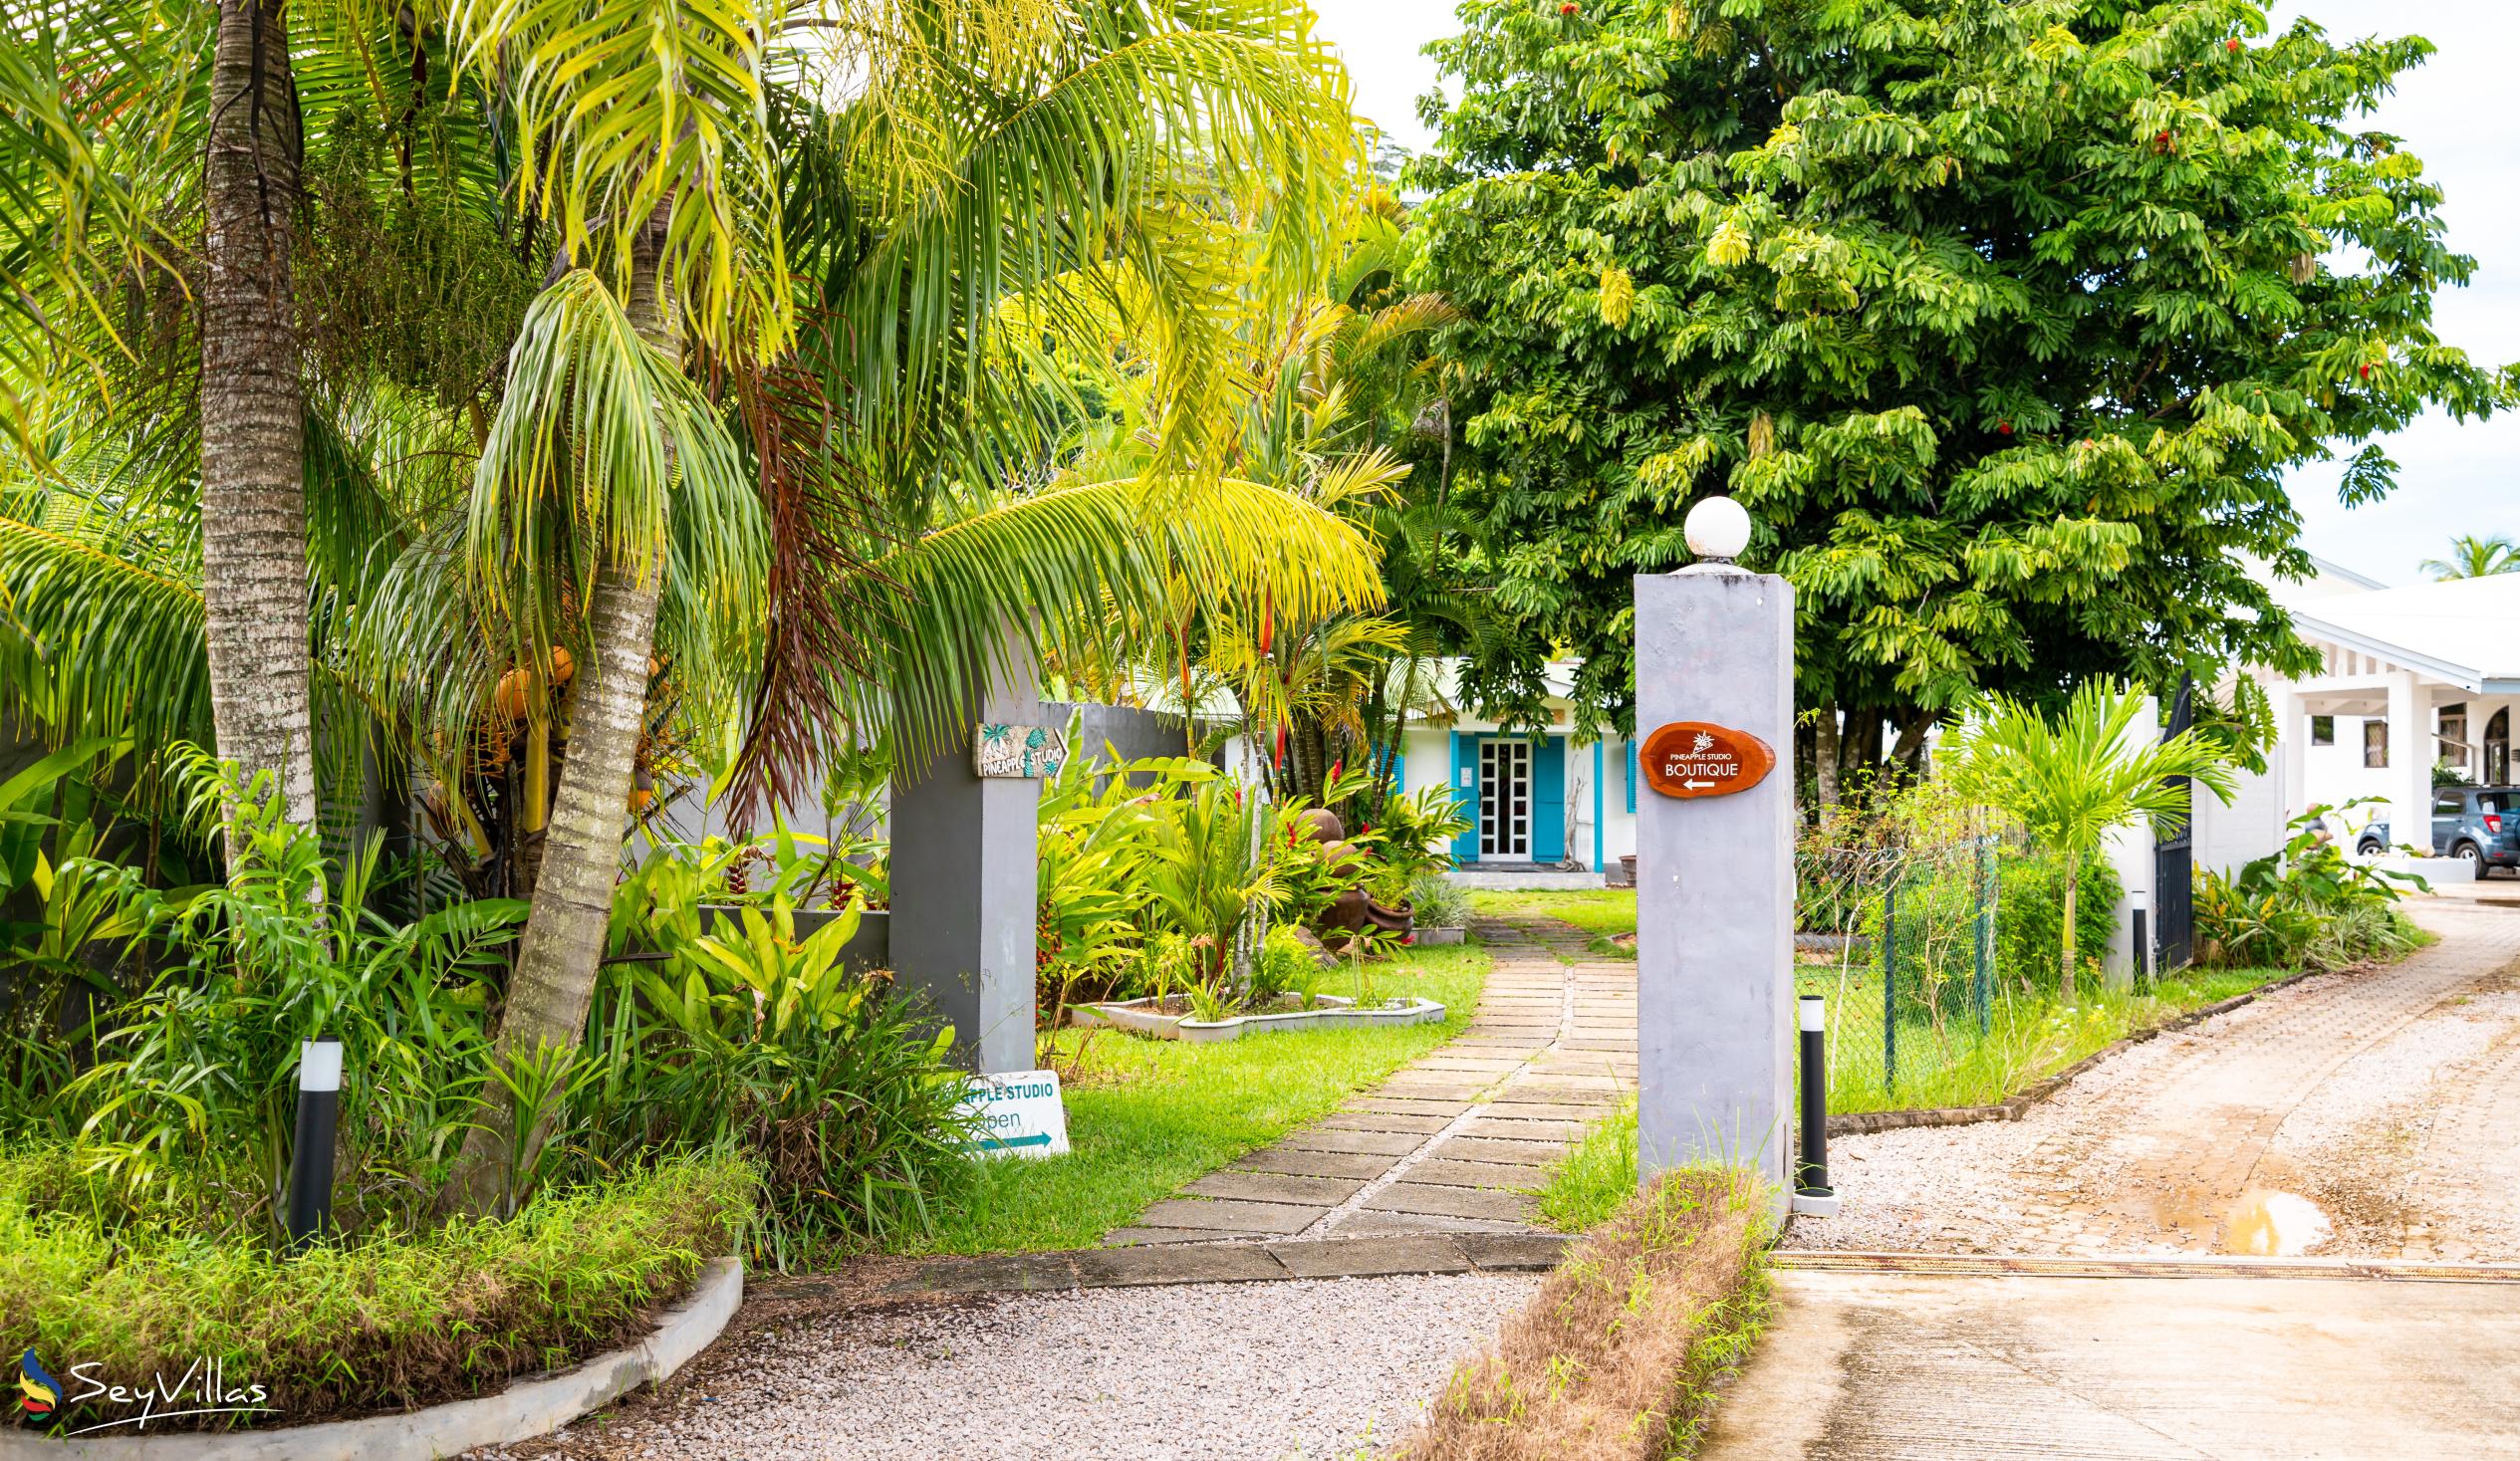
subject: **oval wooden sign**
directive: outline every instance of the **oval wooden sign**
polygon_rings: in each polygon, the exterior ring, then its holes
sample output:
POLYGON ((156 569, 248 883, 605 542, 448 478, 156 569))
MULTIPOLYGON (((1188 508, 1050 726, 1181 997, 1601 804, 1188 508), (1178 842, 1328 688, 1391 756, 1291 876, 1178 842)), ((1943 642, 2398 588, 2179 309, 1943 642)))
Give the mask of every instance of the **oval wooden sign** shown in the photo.
POLYGON ((1705 722, 1676 722, 1654 729, 1641 744, 1638 764, 1647 785, 1660 795, 1680 799, 1720 796, 1742 791, 1761 782, 1776 763, 1775 753, 1764 741, 1746 732, 1705 722))

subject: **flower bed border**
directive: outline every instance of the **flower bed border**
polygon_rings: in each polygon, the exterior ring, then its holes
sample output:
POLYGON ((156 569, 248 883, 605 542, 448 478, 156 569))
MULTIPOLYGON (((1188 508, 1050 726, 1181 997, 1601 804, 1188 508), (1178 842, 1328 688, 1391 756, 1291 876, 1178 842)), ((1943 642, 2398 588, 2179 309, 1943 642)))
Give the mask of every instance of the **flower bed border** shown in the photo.
POLYGON ((635 1388, 666 1379, 717 1339, 742 1303, 742 1261, 725 1257, 705 1263, 690 1295, 665 1311, 656 1329, 635 1345, 602 1354, 566 1370, 520 1379, 500 1392, 405 1412, 300 1426, 217 1432, 178 1432, 149 1435, 99 1434, 62 1439, 0 1431, 0 1461, 436 1461, 485 1446, 504 1445, 545 1435, 635 1388))
POLYGON ((1349 997, 1324 995, 1315 1009, 1235 1016, 1210 1023, 1138 1007, 1152 1004, 1152 998, 1072 1007, 1069 1020, 1082 1028, 1116 1028, 1156 1038, 1199 1044, 1231 1041, 1247 1033, 1283 1033, 1313 1029, 1390 1028, 1437 1022, 1445 1017, 1446 1006, 1412 995, 1403 1006, 1358 1010, 1349 997))

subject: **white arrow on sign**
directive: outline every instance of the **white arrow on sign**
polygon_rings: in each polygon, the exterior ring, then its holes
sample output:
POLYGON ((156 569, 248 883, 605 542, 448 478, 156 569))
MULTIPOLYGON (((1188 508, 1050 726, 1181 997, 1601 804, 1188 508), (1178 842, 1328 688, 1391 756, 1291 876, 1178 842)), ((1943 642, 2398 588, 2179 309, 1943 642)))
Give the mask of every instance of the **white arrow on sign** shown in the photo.
POLYGON ((1683 788, 1691 790, 1710 789, 1717 784, 1710 781, 1704 782, 1689 780, 1682 783, 1683 788))

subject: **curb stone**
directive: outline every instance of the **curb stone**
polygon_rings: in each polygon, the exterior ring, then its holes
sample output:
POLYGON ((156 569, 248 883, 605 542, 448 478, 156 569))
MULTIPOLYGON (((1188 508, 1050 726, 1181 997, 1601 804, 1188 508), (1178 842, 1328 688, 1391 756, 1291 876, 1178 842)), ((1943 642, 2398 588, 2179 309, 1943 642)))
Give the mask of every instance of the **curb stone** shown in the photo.
POLYGON ((499 1393, 414 1410, 304 1426, 214 1433, 184 1432, 145 1436, 103 1434, 64 1439, 0 1431, 0 1461, 439 1461, 477 1448, 513 1443, 549 1433, 642 1384, 661 1382, 715 1340, 741 1304, 743 1284, 741 1260, 727 1257, 706 1262, 690 1295, 664 1313, 656 1329, 638 1343, 595 1357, 570 1369, 515 1381, 499 1393))
POLYGON ((882 1292, 889 1297, 951 1295, 1437 1274, 1544 1272, 1556 1266, 1574 1237, 1547 1233, 1470 1233, 1464 1232, 1267 1242, 1232 1241, 1088 1249, 937 1261, 882 1292))

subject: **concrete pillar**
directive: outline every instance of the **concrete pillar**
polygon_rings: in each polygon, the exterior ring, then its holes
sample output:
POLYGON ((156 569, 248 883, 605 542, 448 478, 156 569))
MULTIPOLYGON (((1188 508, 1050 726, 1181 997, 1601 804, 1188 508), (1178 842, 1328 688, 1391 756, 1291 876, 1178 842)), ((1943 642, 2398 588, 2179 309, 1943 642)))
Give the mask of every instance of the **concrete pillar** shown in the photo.
POLYGON ((896 976, 905 990, 925 994, 937 1014, 954 1028, 956 1059, 978 1073, 1018 1072, 1034 1069, 1038 780, 977 776, 972 743, 977 723, 1043 724, 1034 664, 1018 639, 1010 634, 1003 664, 977 700, 977 713, 935 731, 924 756, 903 755, 893 777, 890 807, 890 949, 896 976))
POLYGON ((1712 564, 1636 580, 1638 735, 1675 721, 1707 721, 1756 736, 1776 754, 1778 764, 1759 784, 1735 794, 1678 800, 1641 786, 1638 799, 1638 912, 1639 1176, 1701 1159, 1754 1167, 1775 1186, 1781 1213, 1788 1184, 1794 1044, 1792 820, 1794 594, 1787 581, 1712 564))
POLYGON ((2386 675, 2389 760, 2387 779, 2392 843, 2411 846, 2419 852, 2430 852, 2430 769, 2433 762, 2429 699, 2419 691, 2413 673, 2401 671, 2386 675))

